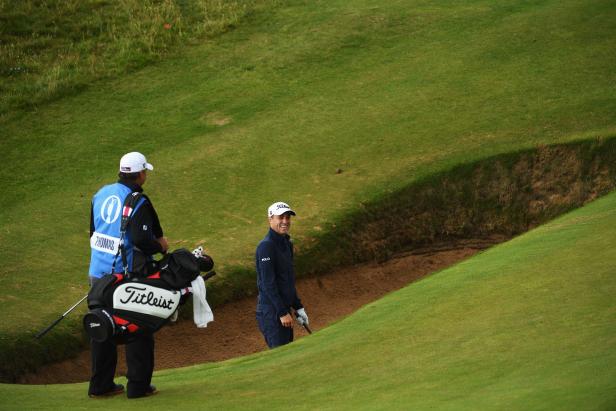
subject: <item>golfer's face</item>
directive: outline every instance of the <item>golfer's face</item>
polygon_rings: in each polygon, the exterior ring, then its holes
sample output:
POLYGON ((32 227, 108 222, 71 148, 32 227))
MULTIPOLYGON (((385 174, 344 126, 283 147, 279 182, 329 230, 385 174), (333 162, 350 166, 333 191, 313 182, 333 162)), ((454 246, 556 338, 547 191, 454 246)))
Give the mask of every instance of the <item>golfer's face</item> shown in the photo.
POLYGON ((291 224, 291 213, 285 213, 279 216, 275 215, 269 218, 270 227, 279 234, 288 234, 291 224))

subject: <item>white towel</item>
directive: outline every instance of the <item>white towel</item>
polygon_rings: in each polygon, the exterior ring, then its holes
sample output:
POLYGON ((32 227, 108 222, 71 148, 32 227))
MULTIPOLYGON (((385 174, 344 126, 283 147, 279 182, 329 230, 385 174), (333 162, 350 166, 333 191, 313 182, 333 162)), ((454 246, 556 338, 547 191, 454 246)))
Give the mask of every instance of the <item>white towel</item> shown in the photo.
POLYGON ((205 283, 202 277, 198 276, 191 284, 193 296, 193 308, 194 322, 198 328, 205 328, 210 321, 211 323, 214 319, 213 313, 209 305, 206 300, 206 292, 205 283))

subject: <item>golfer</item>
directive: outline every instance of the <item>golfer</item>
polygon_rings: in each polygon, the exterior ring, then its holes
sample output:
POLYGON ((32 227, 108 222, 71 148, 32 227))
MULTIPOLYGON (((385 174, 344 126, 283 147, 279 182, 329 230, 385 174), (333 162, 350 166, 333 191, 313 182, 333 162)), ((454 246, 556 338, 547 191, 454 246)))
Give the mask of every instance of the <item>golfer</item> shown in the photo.
POLYGON ((288 233, 291 226, 291 217, 297 215, 285 202, 278 202, 271 205, 268 209, 269 232, 259 244, 256 250, 256 261, 258 296, 256 316, 259 327, 269 348, 273 348, 293 342, 293 318, 291 314, 291 309, 295 309, 298 323, 308 325, 308 317, 297 294, 295 286, 295 279, 293 263, 293 247, 288 233))
MULTIPOLYGON (((120 161, 119 179, 116 183, 104 186, 93 197, 91 210, 90 233, 91 259, 89 271, 90 286, 106 274, 124 272, 125 268, 134 275, 147 275, 147 263, 155 253, 166 253, 168 246, 167 240, 164 236, 157 214, 145 194, 135 205, 123 241, 123 247, 128 267, 124 267, 124 261, 120 253, 120 229, 123 205, 125 200, 131 193, 143 191, 142 187, 147 178, 147 170, 154 170, 142 153, 132 152, 123 156, 120 161)), ((151 383, 154 366, 154 339, 152 334, 142 334, 126 345, 127 379, 127 398, 137 398, 153 394, 157 390, 151 383)), ((110 340, 103 342, 91 341, 92 375, 90 381, 88 395, 93 398, 119 394, 124 391, 124 386, 113 383, 117 361, 117 347, 115 342, 110 340)))

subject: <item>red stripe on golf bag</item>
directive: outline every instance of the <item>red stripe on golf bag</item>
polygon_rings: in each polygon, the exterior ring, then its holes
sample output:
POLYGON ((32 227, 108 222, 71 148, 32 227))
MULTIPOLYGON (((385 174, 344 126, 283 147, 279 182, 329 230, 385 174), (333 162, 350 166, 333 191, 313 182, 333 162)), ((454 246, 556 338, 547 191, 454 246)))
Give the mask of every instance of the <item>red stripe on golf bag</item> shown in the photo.
POLYGON ((139 326, 135 324, 129 322, 129 321, 115 315, 112 316, 112 317, 114 321, 117 325, 124 326, 130 332, 128 333, 133 333, 139 330, 139 326))
POLYGON ((130 206, 124 206, 122 216, 125 217, 130 217, 131 214, 133 210, 130 206))

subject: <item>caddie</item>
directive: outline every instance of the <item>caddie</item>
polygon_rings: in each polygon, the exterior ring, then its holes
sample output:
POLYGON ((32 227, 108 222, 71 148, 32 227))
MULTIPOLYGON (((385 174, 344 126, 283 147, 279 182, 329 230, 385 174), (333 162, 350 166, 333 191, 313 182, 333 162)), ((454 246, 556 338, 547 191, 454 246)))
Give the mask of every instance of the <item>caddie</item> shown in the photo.
MULTIPOLYGON (((128 272, 137 275, 147 275, 147 263, 155 253, 167 253, 168 243, 164 235, 155 209, 147 196, 141 195, 130 211, 124 206, 126 199, 134 193, 142 193, 148 170, 153 170, 153 166, 148 162, 143 154, 136 152, 130 152, 121 157, 117 182, 103 187, 94 195, 91 206, 90 233, 91 258, 89 272, 90 286, 94 285, 105 274, 128 272), (121 238, 121 226, 122 214, 131 211, 125 235, 121 238)), ((152 334, 143 334, 126 344, 127 382, 127 398, 137 398, 153 394, 157 390, 151 383, 154 366, 154 339, 152 334)), ((114 382, 117 360, 117 345, 112 340, 101 342, 91 341, 92 375, 90 381, 88 395, 93 398, 124 393, 124 387, 114 382)))
POLYGON ((269 231, 262 241, 258 245, 256 251, 256 263, 258 294, 256 316, 259 327, 269 348, 273 348, 293 342, 293 324, 292 309, 295 310, 298 323, 308 325, 308 317, 297 293, 293 262, 293 245, 288 234, 291 226, 291 218, 297 214, 285 202, 276 202, 268 208, 269 231))

